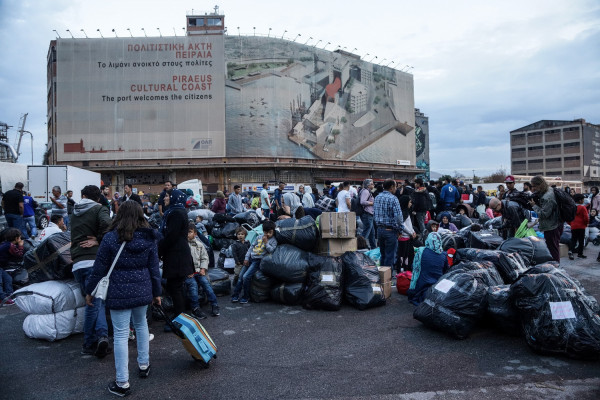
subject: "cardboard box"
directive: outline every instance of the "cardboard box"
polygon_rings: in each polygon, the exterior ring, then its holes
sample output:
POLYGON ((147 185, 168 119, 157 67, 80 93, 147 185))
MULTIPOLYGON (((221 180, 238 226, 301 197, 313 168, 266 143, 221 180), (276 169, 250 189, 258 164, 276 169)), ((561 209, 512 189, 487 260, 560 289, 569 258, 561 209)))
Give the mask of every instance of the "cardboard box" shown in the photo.
POLYGON ((356 214, 353 212, 344 213, 328 212, 321 213, 319 224, 322 238, 326 239, 337 238, 356 238, 356 214))
POLYGON ((568 256, 569 246, 563 243, 560 243, 559 248, 560 259, 561 258, 566 257, 568 256))
POLYGON ((380 281, 383 287, 384 293, 386 299, 390 297, 391 295, 391 290, 392 271, 391 267, 384 266, 382 267, 378 267, 380 281))
POLYGON ((350 239, 321 239, 319 245, 318 252, 320 255, 339 256, 343 254, 348 251, 357 251, 357 238, 352 238, 350 239))

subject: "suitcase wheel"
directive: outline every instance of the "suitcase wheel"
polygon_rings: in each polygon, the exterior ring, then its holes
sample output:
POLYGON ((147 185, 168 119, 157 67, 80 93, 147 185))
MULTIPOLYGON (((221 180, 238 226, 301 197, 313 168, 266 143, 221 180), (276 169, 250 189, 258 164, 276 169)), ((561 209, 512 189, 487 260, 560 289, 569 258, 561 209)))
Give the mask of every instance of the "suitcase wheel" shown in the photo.
POLYGON ((205 363, 203 359, 196 358, 196 357, 192 355, 191 357, 196 361, 196 362, 201 364, 202 368, 207 369, 211 366, 210 365, 209 363, 205 363))

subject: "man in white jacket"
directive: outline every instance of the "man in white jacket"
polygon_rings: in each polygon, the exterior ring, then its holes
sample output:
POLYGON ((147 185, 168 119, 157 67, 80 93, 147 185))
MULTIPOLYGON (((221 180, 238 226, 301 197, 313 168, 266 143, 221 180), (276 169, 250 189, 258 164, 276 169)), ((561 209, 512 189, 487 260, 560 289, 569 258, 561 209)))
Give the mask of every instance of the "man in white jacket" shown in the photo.
POLYGON ((40 232, 36 237, 35 240, 36 243, 40 243, 46 239, 54 234, 63 232, 67 230, 67 228, 64 223, 64 219, 62 215, 52 215, 50 222, 47 227, 40 232))

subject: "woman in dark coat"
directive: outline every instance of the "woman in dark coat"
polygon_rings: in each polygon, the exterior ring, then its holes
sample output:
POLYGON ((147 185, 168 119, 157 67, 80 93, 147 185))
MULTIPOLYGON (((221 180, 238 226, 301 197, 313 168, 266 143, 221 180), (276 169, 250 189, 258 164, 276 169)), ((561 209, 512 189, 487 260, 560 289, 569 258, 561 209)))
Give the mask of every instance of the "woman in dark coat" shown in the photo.
POLYGON ((214 201, 211 209, 214 213, 219 214, 224 214, 226 213, 226 209, 227 201, 226 201, 224 193, 221 191, 217 191, 215 200, 214 201))
POLYGON ((111 229, 104 237, 99 247, 92 271, 86 282, 86 303, 93 306, 93 299, 91 295, 99 281, 106 275, 121 248, 121 253, 110 276, 105 308, 110 310, 114 333, 114 351, 116 374, 116 380, 109 383, 109 391, 120 396, 130 394, 128 364, 128 345, 130 320, 136 330, 139 376, 143 378, 148 376, 150 367, 149 358, 149 332, 146 318, 147 306, 153 302, 161 304, 161 281, 156 244, 158 233, 150 228, 144 216, 142 207, 136 201, 126 201, 120 206, 116 217, 112 224, 111 229))
POLYGON ((167 280, 166 286, 167 292, 171 295, 173 302, 175 314, 178 315, 185 311, 185 291, 184 282, 187 277, 195 272, 191 253, 187 238, 188 228, 188 218, 185 206, 187 196, 179 190, 175 189, 170 194, 165 196, 164 201, 168 207, 163 217, 163 223, 161 226, 161 232, 163 236, 158 245, 158 253, 163 262, 163 277, 167 280))

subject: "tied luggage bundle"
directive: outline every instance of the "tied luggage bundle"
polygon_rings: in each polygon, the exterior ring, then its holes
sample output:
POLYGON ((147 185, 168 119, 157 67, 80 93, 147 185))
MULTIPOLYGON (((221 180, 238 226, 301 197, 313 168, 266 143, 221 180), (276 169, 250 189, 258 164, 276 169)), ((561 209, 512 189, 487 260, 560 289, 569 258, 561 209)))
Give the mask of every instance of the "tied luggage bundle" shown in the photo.
POLYGON ((383 288, 380 279, 379 271, 375 262, 363 253, 359 252, 346 252, 342 257, 344 280, 344 295, 347 302, 360 310, 385 305, 386 301, 383 288))
POLYGON ((309 253, 289 244, 277 245, 275 252, 264 257, 260 264, 260 268, 264 273, 280 282, 291 283, 305 283, 308 269, 308 255, 309 253))
POLYGON ((524 332, 527 343, 533 350, 542 354, 564 354, 570 357, 576 358, 597 360, 600 356, 600 321, 598 304, 594 298, 588 295, 576 280, 572 278, 563 270, 555 268, 551 263, 530 268, 518 281, 511 286, 511 291, 516 307, 519 311, 524 332))
POLYGON ((277 285, 277 281, 265 274, 259 269, 252 277, 250 292, 250 296, 253 302, 257 303, 269 301, 270 297, 270 293, 272 288, 277 285))
POLYGON ((491 230, 482 230, 478 231, 473 231, 469 232, 469 237, 468 241, 469 247, 473 248, 482 249, 497 249, 503 242, 503 238, 496 233, 495 231, 491 230))
POLYGON ((227 222, 225 223, 218 223, 214 224, 212 230, 211 234, 215 239, 219 238, 236 239, 235 230, 241 225, 236 222, 227 222))
POLYGON ((487 314, 489 319, 494 326, 508 334, 516 336, 523 334, 518 311, 514 304, 513 300, 511 296, 510 285, 500 285, 498 286, 489 286, 487 293, 487 314))
POLYGON ((62 339, 72 334, 83 332, 84 312, 85 301, 78 282, 72 281, 48 281, 40 283, 36 283, 18 290, 12 295, 18 307, 23 311, 29 314, 23 322, 23 329, 26 336, 36 339, 43 339, 51 341, 62 339))
POLYGON ((451 335, 459 339, 463 339, 467 337, 484 315, 486 307, 486 295, 488 287, 483 281, 481 277, 459 268, 457 268, 441 277, 437 283, 428 289, 425 300, 418 305, 413 313, 413 317, 429 327, 451 335))
POLYGON ((72 279, 72 261, 70 252, 71 242, 71 237, 70 232, 62 232, 50 236, 37 246, 26 253, 23 260, 23 266, 26 268, 29 275, 29 283, 35 283, 51 280, 59 280, 72 279))
POLYGON ((224 269, 218 268, 213 268, 207 270, 208 277, 211 285, 216 296, 220 296, 229 295, 231 292, 231 283, 229 278, 229 274, 224 269))
POLYGON ((552 256, 546 245, 545 241, 536 237, 527 237, 525 238, 510 238, 503 242, 498 249, 507 253, 519 253, 525 262, 526 265, 531 266, 545 263, 553 260, 552 256))
POLYGON ((261 222, 260 218, 257 213, 253 210, 250 210, 245 212, 234 215, 234 217, 235 221, 241 225, 246 224, 253 228, 257 227, 261 222))
POLYGON ((462 262, 458 265, 453 268, 456 269, 460 269, 469 274, 480 279, 487 286, 495 286, 504 284, 503 280, 498 271, 492 262, 486 261, 470 261, 468 262, 462 262))
POLYGON ((457 250, 455 257, 456 263, 460 263, 466 261, 487 261, 493 263, 503 280, 503 283, 511 284, 518 278, 519 274, 523 273, 528 267, 525 261, 518 253, 514 253, 510 254, 499 250, 490 250, 467 248, 457 250))
POLYGON ((307 309, 319 309, 331 311, 337 311, 341 308, 343 291, 343 265, 340 257, 328 257, 309 254, 309 273, 306 292, 304 296, 303 307, 307 309))
POLYGON ((442 242, 442 247, 444 251, 448 251, 450 248, 457 249, 457 250, 466 247, 465 243, 465 239, 462 235, 450 233, 444 233, 440 234, 442 242))
POLYGON ((299 219, 293 218, 281 220, 276 222, 275 237, 280 244, 288 244, 293 245, 305 251, 311 251, 318 245, 318 229, 313 218, 310 216, 305 216, 299 219))
POLYGON ((303 297, 304 287, 303 283, 282 283, 276 286, 271 289, 270 294, 271 299, 276 302, 286 305, 297 305, 301 302, 303 297))

